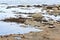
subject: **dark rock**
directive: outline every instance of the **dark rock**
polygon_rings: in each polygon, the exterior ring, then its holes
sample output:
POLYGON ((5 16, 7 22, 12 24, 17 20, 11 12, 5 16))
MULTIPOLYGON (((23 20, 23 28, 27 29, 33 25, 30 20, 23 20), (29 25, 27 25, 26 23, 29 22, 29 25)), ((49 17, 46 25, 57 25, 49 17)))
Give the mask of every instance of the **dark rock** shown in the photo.
POLYGON ((8 18, 1 21, 12 22, 23 23, 24 23, 26 19, 24 18, 10 18, 8 19, 8 18))
POLYGON ((9 35, 5 35, 3 36, 7 38, 8 36, 9 35))
POLYGON ((27 7, 31 7, 33 6, 27 5, 27 7))
POLYGON ((26 7, 23 5, 19 5, 16 7, 26 7))
POLYGON ((6 3, 0 3, 2 4, 9 5, 6 3))
POLYGON ((47 6, 47 4, 42 4, 42 6, 47 6))
POLYGON ((32 5, 35 7, 43 7, 40 5, 32 5))
POLYGON ((5 9, 13 8, 16 8, 16 6, 9 6, 5 9))
POLYGON ((55 28, 55 26, 51 25, 47 28, 55 28))
POLYGON ((49 7, 45 7, 48 9, 52 9, 54 7, 47 6, 49 7))

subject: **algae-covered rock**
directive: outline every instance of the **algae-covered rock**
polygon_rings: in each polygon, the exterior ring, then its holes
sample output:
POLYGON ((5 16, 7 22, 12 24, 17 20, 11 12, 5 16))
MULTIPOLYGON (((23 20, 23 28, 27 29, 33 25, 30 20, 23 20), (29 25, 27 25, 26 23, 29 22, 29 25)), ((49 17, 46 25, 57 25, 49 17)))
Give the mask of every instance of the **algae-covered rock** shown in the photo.
POLYGON ((54 10, 53 13, 54 11, 54 15, 59 15, 60 14, 60 10, 54 10))
POLYGON ((58 10, 58 8, 56 7, 51 8, 54 10, 58 10))
POLYGON ((43 17, 41 13, 36 13, 32 15, 32 18, 37 21, 38 21, 42 20, 43 17))
POLYGON ((35 21, 31 20, 26 20, 24 23, 28 25, 28 24, 32 26, 40 26, 40 22, 35 21))
POLYGON ((36 13, 31 16, 34 18, 38 18, 42 17, 42 14, 40 13, 36 13))
POLYGON ((56 22, 52 21, 47 22, 51 25, 52 25, 56 22))

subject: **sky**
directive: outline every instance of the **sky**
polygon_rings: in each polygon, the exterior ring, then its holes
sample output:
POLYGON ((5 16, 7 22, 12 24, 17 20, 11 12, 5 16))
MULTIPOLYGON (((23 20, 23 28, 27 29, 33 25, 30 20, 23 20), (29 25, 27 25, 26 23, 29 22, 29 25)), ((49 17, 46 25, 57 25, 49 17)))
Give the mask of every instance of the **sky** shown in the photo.
POLYGON ((4 3, 3 2, 5 3, 12 4, 56 4, 60 3, 60 0, 0 0, 0 3, 4 3))

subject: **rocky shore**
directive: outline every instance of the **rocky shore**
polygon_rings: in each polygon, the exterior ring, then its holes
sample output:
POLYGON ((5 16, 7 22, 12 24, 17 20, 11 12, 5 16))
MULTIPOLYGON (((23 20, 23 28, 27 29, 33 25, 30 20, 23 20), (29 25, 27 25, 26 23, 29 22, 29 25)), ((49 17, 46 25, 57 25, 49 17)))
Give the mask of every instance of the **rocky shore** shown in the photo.
POLYGON ((32 32, 24 34, 13 34, 2 36, 0 36, 0 40, 60 40, 60 35, 59 37, 60 33, 60 23, 54 23, 55 27, 53 27, 49 28, 49 25, 42 25, 39 27, 36 28, 43 29, 45 31, 37 32, 32 32))
MULTIPOLYGON (((59 16, 60 18, 60 5, 41 5, 43 6, 39 5, 33 5, 34 7, 43 8, 42 11, 43 12, 37 12, 32 14, 32 15, 28 13, 29 15, 25 18, 21 17, 15 18, 7 18, 0 21, 9 22, 23 23, 23 24, 32 26, 38 29, 42 29, 44 31, 36 32, 32 32, 24 34, 14 34, 6 35, 2 36, 1 34, 0 39, 1 40, 60 40, 60 21, 58 17, 59 16), (44 9, 46 11, 47 12, 43 13, 44 9), (44 16, 47 14, 49 16, 44 16), (52 15, 53 15, 53 16, 52 17, 52 15), (53 19, 53 17, 54 17, 54 18, 53 19)), ((8 5, 7 9, 11 8, 13 8, 11 7, 16 8, 15 6, 11 6, 9 7, 8 5)), ((24 7, 26 6, 20 5, 17 6, 20 7, 24 7)), ((31 7, 33 6, 27 5, 27 7, 31 7)), ((25 14, 25 13, 24 12, 24 14, 25 14)), ((24 27, 25 27, 25 26, 24 25, 24 27)))

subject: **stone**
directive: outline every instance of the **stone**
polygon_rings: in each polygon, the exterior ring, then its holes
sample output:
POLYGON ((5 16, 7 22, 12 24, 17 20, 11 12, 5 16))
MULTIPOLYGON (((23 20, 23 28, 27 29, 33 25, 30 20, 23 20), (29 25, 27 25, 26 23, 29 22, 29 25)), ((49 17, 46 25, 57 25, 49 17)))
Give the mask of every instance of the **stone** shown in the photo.
POLYGON ((17 6, 9 6, 5 9, 16 8, 17 8, 17 6))
POLYGON ((27 20, 26 19, 25 24, 29 25, 28 24, 32 26, 40 26, 40 22, 29 20, 27 20))
POLYGON ((33 20, 37 21, 41 21, 43 17, 41 13, 36 13, 32 15, 33 20))
POLYGON ((51 25, 47 28, 55 28, 55 26, 51 25))
POLYGON ((52 25, 56 22, 52 21, 47 22, 50 24, 48 25, 52 25))
POLYGON ((16 7, 26 7, 23 5, 19 5, 16 7))
POLYGON ((35 7, 43 7, 40 5, 32 5, 35 7))

